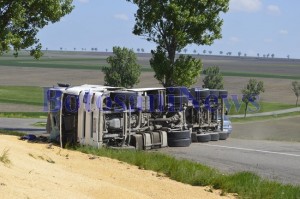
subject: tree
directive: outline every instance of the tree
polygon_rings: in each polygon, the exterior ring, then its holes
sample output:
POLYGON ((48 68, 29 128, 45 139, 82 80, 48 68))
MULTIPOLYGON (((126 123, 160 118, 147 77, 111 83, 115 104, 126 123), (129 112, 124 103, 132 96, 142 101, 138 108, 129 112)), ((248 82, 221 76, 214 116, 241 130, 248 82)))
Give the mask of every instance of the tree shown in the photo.
POLYGON ((218 52, 221 54, 219 55, 223 55, 223 51, 218 52))
POLYGON ((210 56, 212 53, 212 51, 209 51, 210 56))
POLYGON ((185 54, 187 53, 187 49, 186 48, 183 50, 185 54))
POLYGON ((204 85, 203 86, 204 88, 215 89, 223 89, 224 86, 223 85, 224 83, 222 73, 221 75, 219 67, 215 66, 211 66, 213 67, 209 67, 203 71, 203 73, 205 76, 203 80, 204 85))
POLYGON ((193 84, 196 83, 196 78, 200 75, 199 71, 201 71, 202 67, 202 63, 200 59, 196 59, 189 55, 188 56, 180 55, 173 65, 173 72, 171 77, 171 74, 167 72, 171 66, 171 63, 166 54, 162 49, 158 47, 157 51, 152 51, 152 56, 153 56, 150 60, 150 64, 152 67, 155 73, 155 77, 162 85, 166 87, 171 85, 168 85, 166 79, 173 79, 173 85, 171 86, 184 86, 188 87, 193 84), (163 65, 165 67, 160 67, 163 65))
POLYGON ((195 55, 197 53, 196 49, 194 49, 193 52, 195 55))
POLYGON ((245 118, 247 113, 249 102, 253 102, 257 100, 257 96, 258 97, 260 93, 265 91, 264 89, 264 85, 262 81, 259 81, 259 82, 255 79, 250 79, 248 83, 244 89, 242 89, 242 92, 243 96, 242 100, 245 104, 244 116, 245 118))
POLYGON ((107 61, 110 65, 110 67, 105 67, 101 70, 104 72, 105 76, 105 85, 120 87, 132 88, 133 86, 139 82, 139 78, 141 73, 140 69, 140 65, 137 64, 137 59, 136 55, 132 49, 123 48, 119 47, 113 47, 113 53, 114 55, 107 57, 107 61))
POLYGON ((137 52, 139 53, 140 52, 140 48, 137 48, 137 52))
POLYGON ((22 1, 2 0, 0 3, 0 55, 11 50, 11 47, 14 51, 14 55, 17 57, 20 50, 30 47, 35 45, 35 48, 32 48, 30 53, 34 58, 39 59, 42 54, 41 49, 42 47, 38 40, 36 36, 40 29, 41 29, 50 23, 54 23, 59 21, 62 17, 68 14, 72 11, 74 7, 72 4, 73 0, 52 0, 42 1, 30 0, 22 1))
POLYGON ((296 81, 293 81, 292 84, 292 89, 297 99, 296 100, 296 106, 298 106, 298 101, 300 94, 300 82, 296 81))
MULTIPOLYGON (((165 78, 164 86, 173 86, 175 81, 173 75, 176 69, 175 63, 176 57, 175 58, 176 52, 180 51, 190 44, 203 45, 211 45, 215 39, 221 39, 221 27, 224 21, 218 16, 222 12, 228 12, 229 0, 208 1, 190 0, 176 0, 172 1, 166 0, 157 1, 141 0, 126 0, 137 5, 138 9, 135 15, 136 21, 133 32, 136 35, 145 37, 149 41, 151 41, 157 44, 157 50, 152 52, 152 55, 156 58, 155 53, 166 53, 169 65, 161 65, 161 67, 168 67, 168 70, 160 70, 160 72, 164 72, 164 74, 156 74, 156 76, 168 76, 171 78, 165 78), (158 47, 162 49, 158 51, 158 47)), ((184 73, 189 73, 189 71, 184 71, 184 73)), ((187 58, 184 60, 192 60, 187 58)))
POLYGON ((270 57, 274 58, 275 57, 274 53, 270 55, 272 56, 270 57))
POLYGON ((141 47, 141 51, 143 54, 145 50, 142 48, 141 47))
POLYGON ((205 55, 206 54, 206 50, 203 50, 203 54, 205 55))
POLYGON ((239 51, 238 54, 239 58, 240 57, 242 53, 239 51))

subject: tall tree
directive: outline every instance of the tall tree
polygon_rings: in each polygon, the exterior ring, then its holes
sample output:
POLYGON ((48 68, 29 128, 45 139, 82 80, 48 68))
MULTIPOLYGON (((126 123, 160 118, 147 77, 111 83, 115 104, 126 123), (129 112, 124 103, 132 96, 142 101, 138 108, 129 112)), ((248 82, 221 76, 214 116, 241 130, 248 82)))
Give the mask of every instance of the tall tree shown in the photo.
POLYGON ((247 113, 249 103, 252 102, 256 101, 258 96, 260 95, 260 93, 265 91, 263 82, 262 81, 258 81, 255 79, 250 79, 248 83, 242 91, 243 96, 242 100, 245 104, 244 115, 245 118, 247 113))
POLYGON ((224 85, 223 77, 220 71, 219 67, 215 66, 211 66, 213 67, 209 67, 203 71, 203 73, 205 76, 203 80, 204 85, 203 86, 204 88, 215 89, 223 89, 224 85))
POLYGON ((153 52, 152 53, 153 57, 150 59, 150 63, 155 73, 155 77, 162 85, 166 86, 165 83, 166 78, 172 78, 173 82, 172 86, 184 86, 188 87, 193 84, 196 83, 196 79, 199 75, 199 71, 201 71, 202 67, 202 63, 200 59, 196 59, 189 55, 188 56, 180 55, 173 65, 173 70, 172 76, 169 76, 168 70, 169 70, 171 63, 169 59, 167 58, 166 54, 162 49, 158 47, 157 51, 153 52), (165 67, 160 67, 163 65, 165 67))
POLYGON ((298 101, 300 94, 300 82, 296 81, 293 81, 292 84, 292 89, 296 97, 296 106, 298 106, 298 101))
MULTIPOLYGON (((167 67, 167 69, 160 71, 165 73, 163 74, 158 74, 165 76, 164 86, 174 86, 174 76, 173 76, 175 69, 176 52, 180 51, 190 44, 205 45, 211 45, 215 39, 221 39, 221 28, 223 21, 219 15, 222 12, 228 12, 229 0, 208 1, 190 0, 162 0, 158 1, 140 0, 126 0, 137 5, 138 9, 135 15, 136 21, 133 32, 136 35, 145 37, 149 41, 156 43, 161 50, 157 48, 157 50, 152 52, 153 56, 156 57, 154 53, 165 53, 169 63, 168 65, 161 65, 161 67, 167 67)), ((184 73, 188 73, 188 71, 184 71, 184 73)), ((196 78, 191 76, 190 78, 196 78)))
POLYGON ((45 1, 29 0, 1 0, 0 3, 0 55, 11 50, 11 47, 14 51, 14 55, 18 57, 18 52, 22 49, 24 49, 35 45, 35 48, 32 48, 30 54, 37 59, 42 55, 41 50, 42 46, 36 36, 40 29, 41 29, 50 23, 54 23, 59 21, 62 17, 70 13, 73 9, 72 0, 49 0, 45 1))
POLYGON ((137 59, 136 55, 132 49, 131 50, 126 48, 117 47, 113 47, 113 53, 114 55, 107 57, 107 61, 110 65, 110 67, 105 67, 101 70, 104 72, 105 76, 105 85, 120 87, 132 88, 133 86, 139 82, 139 78, 141 73, 140 69, 140 65, 137 64, 137 59))

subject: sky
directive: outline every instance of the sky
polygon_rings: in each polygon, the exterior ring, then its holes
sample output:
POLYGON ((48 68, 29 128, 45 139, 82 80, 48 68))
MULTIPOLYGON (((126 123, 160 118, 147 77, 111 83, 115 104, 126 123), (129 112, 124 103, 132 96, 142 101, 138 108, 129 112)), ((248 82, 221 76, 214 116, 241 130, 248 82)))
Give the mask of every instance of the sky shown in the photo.
MULTIPOLYGON (((258 52, 260 56, 273 54, 277 57, 286 58, 289 54, 290 58, 300 58, 300 26, 298 22, 300 15, 299 9, 300 5, 300 0, 230 0, 230 7, 228 12, 220 15, 224 22, 222 29, 222 39, 217 40, 210 46, 203 46, 191 45, 186 47, 187 53, 191 53, 195 50, 202 55, 203 50, 210 51, 214 54, 219 55, 220 51, 227 52, 232 52, 232 55, 238 55, 238 51, 244 55, 257 57, 258 52)), ((100 51, 112 51, 112 46, 118 46, 130 48, 135 50, 143 48, 147 53, 156 48, 156 44, 146 41, 145 38, 134 35, 132 32, 135 22, 134 14, 137 10, 137 6, 124 0, 74 0, 75 8, 72 13, 62 18, 60 22, 49 25, 42 29, 37 36, 42 44, 44 49, 55 50, 62 48, 65 50, 78 50, 96 48, 100 51)))

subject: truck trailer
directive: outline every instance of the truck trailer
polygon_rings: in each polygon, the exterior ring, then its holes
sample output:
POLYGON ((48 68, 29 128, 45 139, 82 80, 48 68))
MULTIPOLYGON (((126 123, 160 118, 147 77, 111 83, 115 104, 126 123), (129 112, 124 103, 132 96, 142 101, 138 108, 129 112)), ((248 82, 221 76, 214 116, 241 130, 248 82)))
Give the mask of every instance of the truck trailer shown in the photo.
POLYGON ((228 92, 224 90, 179 87, 159 88, 134 88, 130 89, 119 87, 115 87, 96 85, 91 85, 71 86, 67 84, 59 84, 47 90, 47 104, 48 110, 47 131, 50 135, 50 139, 59 143, 62 148, 68 144, 73 145, 77 144, 93 146, 98 148, 105 147, 113 147, 134 148, 138 150, 143 150, 154 149, 164 147, 187 147, 193 142, 205 142, 222 140, 226 140, 229 136, 229 132, 223 130, 225 112, 224 99, 227 98, 228 92))

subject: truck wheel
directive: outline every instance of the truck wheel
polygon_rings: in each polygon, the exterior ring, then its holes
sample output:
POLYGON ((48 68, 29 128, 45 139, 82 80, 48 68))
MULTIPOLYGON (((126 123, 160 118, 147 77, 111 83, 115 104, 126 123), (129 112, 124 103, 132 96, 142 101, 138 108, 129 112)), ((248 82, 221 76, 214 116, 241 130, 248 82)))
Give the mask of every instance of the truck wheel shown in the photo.
POLYGON ((191 135, 191 141, 194 142, 198 142, 197 137, 197 135, 194 131, 191 135))
POLYGON ((226 140, 228 138, 229 134, 225 132, 219 132, 219 140, 226 140))
POLYGON ((210 133, 211 137, 211 141, 218 141, 219 139, 219 133, 210 133))
POLYGON ((171 147, 186 147, 190 146, 191 142, 191 139, 189 138, 185 138, 187 139, 168 139, 168 146, 171 147))
POLYGON ((172 131, 168 133, 167 134, 168 139, 184 139, 191 138, 191 135, 189 130, 184 130, 182 131, 172 131))
POLYGON ((211 139, 211 135, 209 134, 197 134, 197 138, 198 142, 209 142, 211 139))

